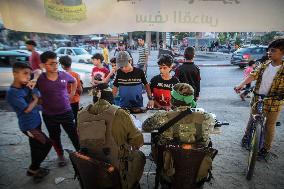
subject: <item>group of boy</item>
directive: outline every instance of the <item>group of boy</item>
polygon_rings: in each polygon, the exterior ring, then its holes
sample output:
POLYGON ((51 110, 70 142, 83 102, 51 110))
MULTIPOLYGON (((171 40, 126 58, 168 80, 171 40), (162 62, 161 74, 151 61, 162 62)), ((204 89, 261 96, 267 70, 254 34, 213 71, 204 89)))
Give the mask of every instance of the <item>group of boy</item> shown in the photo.
MULTIPOLYGON (((31 65, 21 62, 13 63, 13 70, 14 80, 7 94, 7 100, 14 109, 18 117, 20 129, 29 139, 32 162, 26 175, 33 176, 35 180, 40 180, 49 173, 48 169, 39 167, 46 157, 53 145, 58 157, 58 165, 62 166, 66 165, 63 149, 61 142, 60 135, 61 131, 60 126, 62 126, 70 139, 75 149, 79 151, 79 146, 78 135, 76 129, 76 116, 78 111, 80 96, 82 89, 80 79, 78 74, 72 71, 70 57, 61 57, 59 61, 66 72, 58 71, 58 64, 57 55, 51 51, 47 51, 41 54, 39 64, 38 55, 34 49, 35 43, 28 40, 27 45, 32 52, 31 65), (41 119, 38 104, 40 103, 42 107, 42 116, 49 134, 48 138, 41 130, 41 119), (38 69, 44 69, 45 71, 39 75, 38 69)), ((160 74, 152 78, 149 85, 145 75, 145 70, 139 68, 133 67, 133 60, 127 51, 123 50, 119 51, 115 59, 111 59, 112 67, 111 71, 103 64, 104 58, 102 54, 95 54, 92 58, 95 66, 92 72, 92 83, 99 93, 95 95, 98 98, 104 92, 110 95, 109 101, 113 104, 113 98, 119 93, 120 98, 119 102, 119 106, 126 109, 139 108, 143 107, 143 100, 142 93, 144 85, 149 100, 147 106, 150 108, 156 108, 169 110, 171 106, 171 91, 174 85, 178 83, 186 83, 192 86, 194 90, 194 100, 198 101, 200 90, 200 70, 194 63, 195 52, 193 47, 187 47, 184 54, 185 62, 175 70, 175 76, 172 76, 170 72, 172 68, 173 58, 168 55, 162 55, 158 61, 158 65, 160 70, 160 74), (111 90, 108 83, 113 78, 113 87, 111 90)), ((267 95, 273 95, 277 94, 283 97, 284 91, 283 63, 284 47, 283 38, 270 43, 269 50, 270 61, 259 68, 251 72, 245 80, 236 88, 237 93, 247 84, 254 80, 257 80, 255 90, 256 92, 267 95)), ((265 155, 270 150, 275 131, 275 124, 280 114, 283 104, 283 100, 271 99, 264 102, 264 109, 267 113, 265 141, 264 146, 260 153, 265 155)), ((248 128, 242 141, 245 143, 247 140, 248 128)), ((252 99, 255 103, 256 97, 252 99)))

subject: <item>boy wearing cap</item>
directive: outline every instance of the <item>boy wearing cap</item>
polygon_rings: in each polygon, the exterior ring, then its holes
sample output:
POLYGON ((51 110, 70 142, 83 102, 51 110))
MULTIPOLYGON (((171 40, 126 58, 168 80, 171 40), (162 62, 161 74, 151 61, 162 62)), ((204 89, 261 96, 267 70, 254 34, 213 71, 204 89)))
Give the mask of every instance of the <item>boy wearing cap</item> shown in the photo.
POLYGON ((154 104, 153 97, 151 93, 150 87, 147 81, 144 73, 141 69, 133 67, 131 64, 131 59, 129 55, 126 51, 120 51, 117 56, 116 58, 117 68, 118 68, 117 73, 115 80, 113 84, 114 85, 113 90, 113 95, 116 96, 119 89, 120 99, 120 107, 132 110, 136 109, 137 110, 141 110, 141 107, 143 107, 143 99, 142 95, 143 85, 144 85, 148 95, 149 103, 148 101, 148 106, 149 108, 153 108, 154 104))
POLYGON ((27 172, 28 177, 33 175, 34 181, 38 182, 49 173, 49 169, 41 168, 40 165, 48 154, 52 146, 51 142, 47 136, 41 131, 41 119, 37 105, 39 93, 36 89, 31 90, 26 86, 31 78, 31 68, 28 64, 20 62, 13 63, 13 72, 14 80, 12 84, 7 92, 6 100, 12 107, 17 114, 19 126, 21 131, 29 138, 29 142, 31 154, 31 164, 27 172))

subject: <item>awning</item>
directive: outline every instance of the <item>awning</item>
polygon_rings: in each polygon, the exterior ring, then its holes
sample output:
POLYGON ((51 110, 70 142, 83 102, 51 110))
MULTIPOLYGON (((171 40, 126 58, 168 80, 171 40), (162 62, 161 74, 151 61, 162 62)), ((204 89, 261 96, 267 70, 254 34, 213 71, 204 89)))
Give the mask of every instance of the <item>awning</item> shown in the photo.
POLYGON ((284 31, 284 0, 8 0, 0 0, 0 11, 5 27, 13 30, 31 32, 38 32, 60 34, 66 34, 83 35, 115 32, 118 33, 136 31, 184 32, 256 32, 279 31, 284 31))

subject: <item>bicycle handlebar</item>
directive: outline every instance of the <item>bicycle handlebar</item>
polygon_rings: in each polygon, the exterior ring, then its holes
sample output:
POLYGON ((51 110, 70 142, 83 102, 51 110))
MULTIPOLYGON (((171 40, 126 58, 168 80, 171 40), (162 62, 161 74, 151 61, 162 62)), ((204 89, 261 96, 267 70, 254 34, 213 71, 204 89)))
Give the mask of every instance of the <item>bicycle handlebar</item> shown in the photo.
POLYGON ((215 125, 214 124, 214 128, 216 128, 220 127, 224 125, 229 125, 229 123, 227 122, 223 122, 217 121, 215 125))

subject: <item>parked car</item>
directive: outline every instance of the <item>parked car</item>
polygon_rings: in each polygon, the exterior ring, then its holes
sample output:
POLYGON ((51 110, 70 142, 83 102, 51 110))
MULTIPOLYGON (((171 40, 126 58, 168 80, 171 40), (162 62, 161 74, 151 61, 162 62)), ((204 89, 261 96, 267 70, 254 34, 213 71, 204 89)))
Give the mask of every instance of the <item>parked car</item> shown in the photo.
POLYGON ((251 47, 247 47, 241 48, 234 52, 231 58, 231 64, 236 65, 237 65, 241 68, 242 68, 246 67, 249 61, 252 60, 256 60, 256 61, 260 59, 264 56, 266 55, 268 46, 249 46, 251 47))
POLYGON ((12 51, 0 51, 0 92, 6 91, 9 87, 11 84, 13 80, 12 67, 13 63, 14 63, 18 61, 27 62, 28 64, 29 59, 29 55, 26 55, 28 54, 12 51))
POLYGON ((74 62, 85 63, 92 64, 91 57, 93 56, 87 52, 84 48, 74 47, 60 47, 55 51, 58 56, 59 57, 67 55, 71 57, 73 63, 74 62))
MULTIPOLYGON (((20 49, 16 50, 11 50, 13 51, 21 53, 26 54, 30 56, 31 55, 31 51, 25 50, 26 49, 21 50, 23 49, 20 49)), ((36 51, 37 53, 41 54, 44 52, 37 50, 36 51)))
POLYGON ((90 45, 83 45, 79 47, 86 49, 84 50, 88 51, 91 55, 93 55, 97 53, 101 53, 102 54, 103 53, 103 49, 101 47, 97 47, 90 45))

